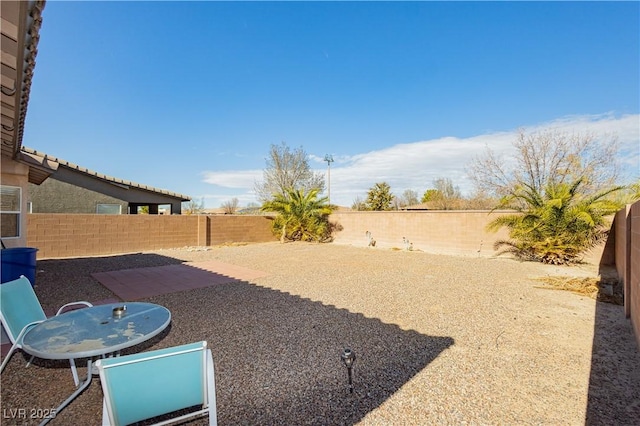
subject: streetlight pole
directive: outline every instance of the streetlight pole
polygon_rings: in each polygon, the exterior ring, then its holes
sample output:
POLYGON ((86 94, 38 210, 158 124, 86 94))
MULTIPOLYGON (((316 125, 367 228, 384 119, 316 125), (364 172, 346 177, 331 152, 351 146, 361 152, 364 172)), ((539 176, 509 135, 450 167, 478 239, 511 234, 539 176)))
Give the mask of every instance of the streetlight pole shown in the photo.
POLYGON ((326 154, 324 158, 324 161, 326 161, 328 165, 328 197, 329 205, 331 205, 330 192, 330 164, 335 161, 334 160, 331 154, 326 154))

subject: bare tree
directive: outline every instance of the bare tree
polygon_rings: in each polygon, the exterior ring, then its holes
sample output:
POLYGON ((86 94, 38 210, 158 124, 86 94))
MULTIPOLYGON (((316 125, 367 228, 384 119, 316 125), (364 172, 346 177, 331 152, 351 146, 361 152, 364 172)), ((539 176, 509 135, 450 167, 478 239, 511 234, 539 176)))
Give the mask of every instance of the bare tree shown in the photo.
POLYGON ((223 209, 225 214, 233 214, 237 211, 239 204, 239 199, 234 197, 230 200, 226 201, 220 205, 223 209))
POLYGON ((542 194, 544 186, 549 183, 563 183, 574 182, 581 178, 585 183, 585 191, 594 192, 612 186, 618 177, 619 165, 617 160, 618 146, 617 137, 610 135, 599 137, 591 133, 567 133, 555 130, 526 133, 521 130, 513 144, 516 151, 514 161, 506 161, 488 147, 483 155, 476 157, 469 165, 467 171, 477 190, 490 196, 502 197, 511 194, 524 185, 542 194))
POLYGON ((414 205, 419 203, 418 194, 416 191, 410 189, 406 189, 400 197, 396 197, 396 203, 398 208, 414 205))
POLYGON ((444 210, 449 210, 460 209, 462 206, 462 196, 459 187, 454 185, 450 178, 438 178, 433 181, 434 189, 428 189, 423 196, 422 201, 425 202, 429 202, 433 208, 444 210))
POLYGON ((183 203, 182 210, 183 214, 188 215, 196 214, 200 214, 203 213, 204 209, 204 200, 202 199, 198 202, 194 200, 192 200, 187 203, 183 203))
POLYGON ((477 190, 469 196, 463 199, 461 209, 466 210, 490 210, 494 208, 499 204, 499 200, 489 196, 485 193, 477 190))
POLYGON ((267 167, 263 172, 263 181, 255 183, 255 190, 258 197, 262 202, 270 201, 277 194, 286 195, 288 189, 302 189, 306 192, 312 189, 318 189, 321 193, 324 189, 325 182, 323 173, 314 173, 310 168, 306 152, 302 147, 292 150, 283 142, 279 145, 272 144, 270 149, 269 156, 266 160, 267 167))

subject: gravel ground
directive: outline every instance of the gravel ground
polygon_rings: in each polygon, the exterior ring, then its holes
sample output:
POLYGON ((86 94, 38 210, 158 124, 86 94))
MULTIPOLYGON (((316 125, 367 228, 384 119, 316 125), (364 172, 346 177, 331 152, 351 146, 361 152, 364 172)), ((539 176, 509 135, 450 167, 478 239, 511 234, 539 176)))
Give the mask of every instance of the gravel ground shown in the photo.
MULTIPOLYGON (((533 278, 548 275, 597 276, 595 267, 554 267, 505 259, 460 257, 329 244, 267 243, 238 246, 224 246, 203 250, 177 249, 98 258, 39 261, 36 291, 47 309, 75 299, 101 300, 114 296, 89 275, 93 272, 213 259, 267 272, 262 278, 149 298, 144 301, 162 304, 172 311, 172 326, 164 333, 135 350, 149 350, 201 340, 210 342, 216 366, 218 417, 220 425, 318 425, 537 424, 554 425, 603 424, 638 424, 640 417, 640 355, 623 308, 566 292, 543 289, 533 278), (349 346, 356 354, 353 395, 348 392, 346 369, 339 358, 343 348, 349 346)), ((37 424, 37 420, 17 418, 15 409, 32 410, 54 408, 74 390, 67 363, 38 360, 25 370, 26 357, 18 352, 2 374, 2 424, 37 424)), ((101 390, 97 380, 49 424, 54 425, 98 425, 101 418, 101 390)), ((201 418, 191 424, 204 424, 201 418)))

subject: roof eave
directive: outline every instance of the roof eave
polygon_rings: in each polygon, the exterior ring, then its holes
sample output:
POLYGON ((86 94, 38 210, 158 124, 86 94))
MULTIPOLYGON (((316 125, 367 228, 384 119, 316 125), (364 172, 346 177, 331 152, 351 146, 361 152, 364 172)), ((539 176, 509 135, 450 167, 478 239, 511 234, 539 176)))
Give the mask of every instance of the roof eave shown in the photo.
POLYGON ((56 162, 49 159, 45 156, 42 156, 32 153, 21 151, 18 156, 18 161, 29 166, 28 181, 34 184, 39 185, 52 175, 58 168, 59 164, 56 162))
MULTIPOLYGON (((3 36, 17 44, 16 57, 2 50, 2 106, 3 112, 2 135, 2 154, 19 161, 27 109, 37 53, 37 49, 42 21, 42 11, 45 5, 45 0, 32 0, 16 2, 19 8, 16 22, 11 22, 11 18, 3 10, 2 18, 3 36)), ((5 7, 9 10, 11 2, 3 2, 5 7)))

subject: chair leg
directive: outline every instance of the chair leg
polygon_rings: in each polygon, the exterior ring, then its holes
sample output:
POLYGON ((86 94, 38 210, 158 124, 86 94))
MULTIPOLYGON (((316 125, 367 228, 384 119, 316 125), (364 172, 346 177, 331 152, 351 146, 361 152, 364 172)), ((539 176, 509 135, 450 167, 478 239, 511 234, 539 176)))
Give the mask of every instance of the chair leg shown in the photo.
POLYGON ((103 397, 103 403, 102 420, 101 425, 104 426, 111 426, 109 418, 107 405, 106 400, 107 399, 103 397))
MULTIPOLYGON (((0 367, 0 373, 3 371, 9 360, 18 347, 18 345, 13 345, 5 357, 0 367)), ((74 381, 76 388, 79 384, 79 380, 75 363, 72 358, 70 361, 72 373, 74 381)), ((32 355, 27 363, 25 368, 30 366, 32 362, 35 357, 32 355)))
MULTIPOLYGON (((79 383, 79 380, 77 371, 74 359, 70 359, 70 364, 75 386, 78 387, 79 383)), ((90 370, 87 374, 91 374, 90 370)))
POLYGON ((209 415, 209 426, 217 426, 217 407, 216 398, 215 375, 214 364, 212 354, 210 350, 207 350, 206 355, 206 371, 207 400, 205 403, 208 409, 209 415))
POLYGON ((31 356, 31 357, 28 362, 27 361, 26 367, 29 367, 30 366, 32 362, 35 357, 36 356, 31 356))

